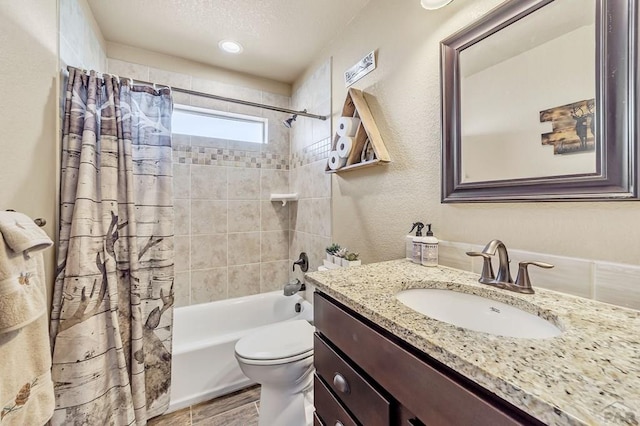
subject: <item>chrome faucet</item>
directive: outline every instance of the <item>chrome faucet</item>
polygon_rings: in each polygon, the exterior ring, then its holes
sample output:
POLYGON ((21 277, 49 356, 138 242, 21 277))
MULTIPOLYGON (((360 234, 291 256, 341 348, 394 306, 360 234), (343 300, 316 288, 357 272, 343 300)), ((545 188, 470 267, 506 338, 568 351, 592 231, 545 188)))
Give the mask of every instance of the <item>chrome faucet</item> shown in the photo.
POLYGON ((511 277, 510 268, 510 262, 507 249, 502 241, 496 239, 489 242, 481 252, 467 252, 467 255, 483 257, 483 266, 479 282, 485 284, 491 285, 508 290, 526 294, 532 294, 534 293, 528 272, 528 266, 532 265, 544 268, 553 268, 553 265, 542 262, 519 262, 519 268, 515 283, 511 277), (497 250, 499 260, 498 273, 494 277, 494 273, 491 261, 497 250))
POLYGON ((306 288, 305 284, 298 279, 297 278, 292 281, 284 285, 284 296, 291 296, 300 291, 304 291, 307 289, 306 288))

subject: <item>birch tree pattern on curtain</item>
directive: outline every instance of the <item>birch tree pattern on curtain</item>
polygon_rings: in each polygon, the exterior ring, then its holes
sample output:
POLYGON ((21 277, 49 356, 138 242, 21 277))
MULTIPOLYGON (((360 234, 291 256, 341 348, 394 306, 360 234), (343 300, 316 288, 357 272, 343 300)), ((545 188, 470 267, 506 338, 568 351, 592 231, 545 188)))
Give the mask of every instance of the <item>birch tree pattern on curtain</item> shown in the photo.
POLYGON ((160 414, 168 408, 170 387, 174 259, 173 252, 173 209, 171 147, 171 123, 172 103, 170 90, 136 86, 107 75, 100 77, 71 68, 66 90, 62 150, 60 224, 58 259, 52 309, 51 330, 53 354, 52 375, 55 387, 56 409, 51 423, 55 425, 83 424, 144 425, 147 419, 160 414))

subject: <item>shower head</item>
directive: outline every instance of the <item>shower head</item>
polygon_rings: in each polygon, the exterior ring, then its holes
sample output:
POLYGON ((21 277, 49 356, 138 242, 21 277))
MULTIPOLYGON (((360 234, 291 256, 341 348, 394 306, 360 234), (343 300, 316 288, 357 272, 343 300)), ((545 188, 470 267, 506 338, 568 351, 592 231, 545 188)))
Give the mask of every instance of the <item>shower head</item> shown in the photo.
POLYGON ((291 128, 293 124, 294 121, 296 121, 297 115, 298 114, 293 114, 290 118, 283 120, 283 125, 288 128, 291 128))
MULTIPOLYGON (((283 120, 283 125, 288 128, 291 128, 294 122, 298 116, 298 114, 294 113, 290 118, 283 120)), ((303 113, 307 113, 307 110, 305 109, 301 112, 303 113)))

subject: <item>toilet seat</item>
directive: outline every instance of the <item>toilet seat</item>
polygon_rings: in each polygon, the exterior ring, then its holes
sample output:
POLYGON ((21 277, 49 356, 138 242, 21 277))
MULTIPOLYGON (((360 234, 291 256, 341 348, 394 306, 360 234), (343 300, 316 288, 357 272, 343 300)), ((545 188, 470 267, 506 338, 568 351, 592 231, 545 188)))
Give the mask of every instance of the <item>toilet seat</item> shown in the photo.
POLYGON ((236 358, 240 361, 248 365, 267 366, 276 365, 280 365, 289 363, 301 360, 313 356, 313 350, 290 357, 274 359, 262 360, 246 358, 239 356, 236 352, 236 358))
POLYGON ((316 329, 305 320, 294 320, 266 326, 259 330, 242 338, 236 343, 235 350, 236 356, 247 364, 258 365, 267 365, 282 364, 306 358, 313 355, 313 334, 316 329))

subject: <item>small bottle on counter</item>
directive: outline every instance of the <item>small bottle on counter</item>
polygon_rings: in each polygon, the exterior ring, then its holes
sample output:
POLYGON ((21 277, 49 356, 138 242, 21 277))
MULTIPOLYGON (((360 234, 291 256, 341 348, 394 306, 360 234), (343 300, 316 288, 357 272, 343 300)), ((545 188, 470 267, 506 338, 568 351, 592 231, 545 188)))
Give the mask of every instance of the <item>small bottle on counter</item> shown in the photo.
POLYGON ((413 256, 413 235, 410 234, 406 236, 405 241, 405 258, 408 260, 412 260, 413 256))
MULTIPOLYGON (((410 234, 416 228, 416 232, 415 236, 408 235, 406 239, 411 238, 411 252, 410 257, 413 262, 419 264, 421 263, 423 246, 424 240, 423 242, 422 229, 424 228, 424 224, 421 222, 415 222, 410 230, 410 234)), ((409 256, 409 254, 406 255, 409 256)))
POLYGON ((434 235, 431 229, 431 224, 427 224, 428 229, 426 235, 423 239, 423 244, 421 262, 422 265, 431 267, 438 266, 438 239, 434 235))

